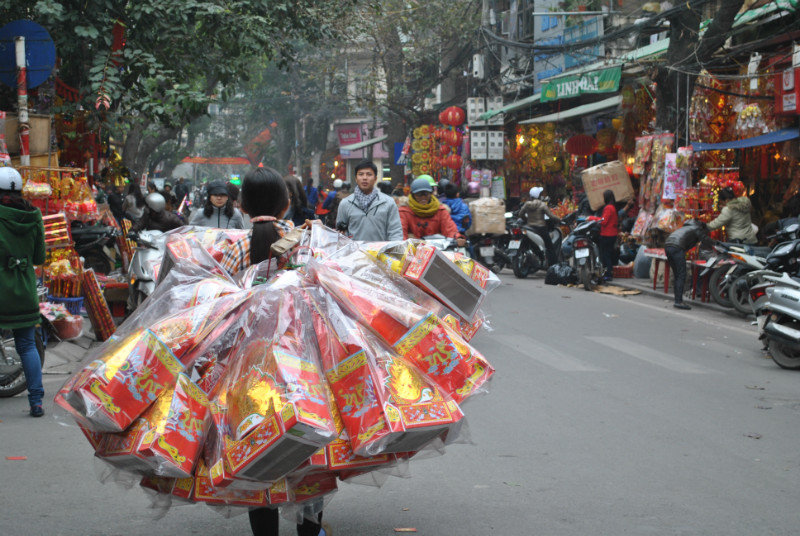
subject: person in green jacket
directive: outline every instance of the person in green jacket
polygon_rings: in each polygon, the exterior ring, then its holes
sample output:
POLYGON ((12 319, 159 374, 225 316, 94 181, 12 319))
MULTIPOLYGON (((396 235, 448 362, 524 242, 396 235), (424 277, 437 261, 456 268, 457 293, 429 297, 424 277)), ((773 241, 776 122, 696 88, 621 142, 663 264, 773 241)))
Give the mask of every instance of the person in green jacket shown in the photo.
POLYGON ((756 233, 757 229, 752 223, 751 218, 751 203, 748 197, 736 197, 731 187, 721 189, 718 195, 718 203, 723 206, 718 217, 706 225, 710 231, 726 226, 728 238, 729 242, 738 242, 746 244, 755 244, 757 241, 756 233))
POLYGON ((21 359, 27 385, 31 417, 41 417, 44 413, 42 402, 44 392, 42 378, 41 359, 35 343, 35 327, 40 318, 40 314, 34 266, 43 264, 45 260, 44 226, 40 212, 21 197, 22 177, 13 167, 0 167, 0 297, 0 329, 9 329, 13 332, 16 350, 21 359))

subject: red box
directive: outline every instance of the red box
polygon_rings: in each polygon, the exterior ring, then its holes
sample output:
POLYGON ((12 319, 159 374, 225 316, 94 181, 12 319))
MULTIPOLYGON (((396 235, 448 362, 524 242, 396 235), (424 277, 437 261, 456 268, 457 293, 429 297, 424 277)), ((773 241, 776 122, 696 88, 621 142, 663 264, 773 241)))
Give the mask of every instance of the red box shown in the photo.
POLYGON ((322 474, 312 474, 305 477, 292 488, 293 503, 303 503, 323 496, 337 490, 336 475, 331 473, 324 473, 322 474))
POLYGON ((126 338, 113 342, 103 358, 92 362, 74 377, 75 382, 70 382, 68 390, 63 389, 57 401, 60 405, 67 404, 90 423, 92 428, 98 431, 121 432, 129 427, 166 389, 174 384, 178 373, 183 370, 183 366, 164 343, 149 330, 135 332, 126 338))
POLYGON ((633 265, 626 265, 622 266, 618 265, 612 267, 613 278, 633 278, 633 265))
POLYGON ((221 504, 235 506, 258 507, 265 507, 270 503, 265 489, 259 490, 246 490, 227 488, 220 488, 214 486, 205 463, 201 461, 197 466, 195 471, 193 500, 197 502, 203 502, 211 504, 221 504))
POLYGON ((395 350, 423 372, 442 389, 444 393, 459 403, 467 398, 489 380, 494 370, 484 358, 465 341, 462 337, 433 314, 429 314, 424 318, 394 345, 395 350))

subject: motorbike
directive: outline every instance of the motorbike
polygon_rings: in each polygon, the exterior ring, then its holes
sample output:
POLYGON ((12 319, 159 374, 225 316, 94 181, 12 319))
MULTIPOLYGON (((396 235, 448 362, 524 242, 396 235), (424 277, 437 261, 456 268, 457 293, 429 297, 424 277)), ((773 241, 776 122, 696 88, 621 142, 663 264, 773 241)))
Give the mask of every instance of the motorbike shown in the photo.
POLYGON ((435 234, 423 237, 424 241, 443 251, 457 252, 470 259, 470 256, 466 246, 458 246, 455 238, 449 238, 439 234, 435 234))
POLYGON ((592 291, 602 279, 603 269, 599 256, 599 248, 598 244, 601 219, 594 217, 589 217, 583 221, 579 222, 566 239, 562 248, 562 255, 569 259, 569 263, 573 268, 585 290, 592 291))
POLYGON ((747 313, 749 309, 749 297, 746 291, 740 285, 734 294, 733 282, 748 273, 765 268, 766 257, 770 252, 772 248, 757 247, 746 245, 720 242, 713 246, 715 253, 707 260, 702 275, 710 273, 708 286, 711 296, 716 303, 725 307, 734 307, 734 300, 737 304, 737 309, 747 313))
POLYGON ((468 240, 472 253, 472 257, 491 270, 495 273, 499 273, 506 265, 507 254, 502 251, 504 241, 502 239, 504 235, 487 234, 474 234, 468 236, 468 240))
POLYGON ((765 276, 767 282, 754 288, 751 292, 757 295, 765 292, 767 300, 756 312, 757 323, 759 332, 759 339, 763 341, 767 350, 775 363, 780 367, 791 370, 800 370, 800 279, 784 273, 779 276, 765 276))
POLYGON ((130 262, 128 274, 129 280, 129 290, 128 307, 129 311, 133 311, 154 291, 157 280, 157 273, 163 258, 165 246, 165 234, 155 230, 148 230, 129 234, 128 238, 134 241, 137 245, 130 262))
MULTIPOLYGON (((0 398, 12 397, 26 390, 27 386, 21 359, 16 349, 12 330, 0 330, 0 398)), ((46 334, 42 324, 35 329, 35 344, 43 366, 45 358, 46 334)), ((44 287, 39 287, 40 302, 45 298, 47 291, 44 287)), ((45 322, 44 317, 41 324, 45 322)))
MULTIPOLYGON (((511 266, 515 277, 523 279, 543 268, 547 268, 546 249, 544 241, 541 236, 520 219, 511 224, 508 245, 509 256, 511 257, 511 266)), ((561 245, 563 236, 560 229, 550 219, 546 218, 548 232, 557 257, 560 257, 561 245)))
POLYGON ((107 274, 112 271, 115 265, 114 257, 110 252, 115 251, 116 245, 116 238, 120 232, 114 227, 99 224, 93 225, 88 225, 78 221, 73 221, 71 225, 71 233, 75 249, 79 256, 83 258, 84 268, 92 268, 96 273, 107 274))

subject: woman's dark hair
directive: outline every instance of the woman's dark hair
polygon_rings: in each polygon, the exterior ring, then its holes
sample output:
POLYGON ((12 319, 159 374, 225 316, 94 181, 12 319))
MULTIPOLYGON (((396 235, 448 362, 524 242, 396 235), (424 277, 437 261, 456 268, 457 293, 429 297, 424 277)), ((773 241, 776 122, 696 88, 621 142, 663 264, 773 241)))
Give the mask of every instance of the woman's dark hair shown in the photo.
POLYGON ((23 198, 21 192, 15 191, 0 190, 0 205, 20 210, 29 211, 38 210, 30 204, 27 200, 23 198))
MULTIPOLYGON (((204 216, 208 218, 213 214, 216 207, 212 204, 210 194, 206 199, 204 206, 203 211, 204 216)), ((223 208, 223 212, 227 218, 232 218, 234 214, 234 208, 233 203, 229 195, 223 208)))
POLYGON ((293 175, 287 175, 282 179, 284 180, 291 198, 291 204, 296 214, 301 213, 305 208, 307 204, 307 198, 303 187, 299 179, 293 175))
POLYGON ((610 204, 614 204, 616 202, 615 197, 615 196, 612 190, 605 190, 603 193, 603 198, 606 205, 610 204))
POLYGON ((148 193, 151 193, 158 192, 158 189, 154 182, 150 181, 147 183, 147 187, 148 193))
POLYGON ((719 191, 718 198, 719 201, 726 201, 736 198, 735 193, 731 187, 726 187, 719 191))
POLYGON ((229 201, 234 202, 239 201, 240 190, 238 186, 230 182, 226 182, 226 188, 228 192, 229 201))
POLYGON ((138 184, 134 183, 131 183, 128 190, 128 194, 134 196, 135 200, 135 204, 137 208, 141 208, 145 206, 145 199, 138 184))
MULTIPOLYGON (((250 170, 244 177, 241 190, 242 207, 252 219, 259 216, 272 216, 279 219, 283 214, 289 201, 289 193, 287 184, 277 171, 268 167, 261 167, 250 170)), ((270 246, 280 238, 274 222, 255 222, 253 226, 251 241, 250 258, 251 264, 256 264, 269 258, 270 246)))

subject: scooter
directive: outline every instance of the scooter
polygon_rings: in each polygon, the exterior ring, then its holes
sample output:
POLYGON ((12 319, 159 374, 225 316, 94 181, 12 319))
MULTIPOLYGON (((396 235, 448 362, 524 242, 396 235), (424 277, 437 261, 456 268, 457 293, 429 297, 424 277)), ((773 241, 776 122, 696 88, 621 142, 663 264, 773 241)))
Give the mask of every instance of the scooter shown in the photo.
POLYGON ((92 268, 96 273, 107 274, 113 270, 116 261, 110 253, 116 249, 116 238, 119 232, 116 228, 104 225, 87 225, 75 220, 71 227, 71 233, 75 249, 79 256, 83 258, 84 268, 92 268))
POLYGON ((601 219, 592 216, 581 222, 575 227, 564 242, 561 255, 568 256, 570 264, 573 268, 585 290, 590 291, 594 290, 602 278, 603 272, 602 262, 600 262, 598 241, 601 219))
POLYGON ((158 271, 162 262, 165 248, 165 233, 154 230, 128 234, 128 238, 136 242, 136 247, 130 263, 128 275, 129 279, 129 290, 128 307, 129 311, 134 311, 154 290, 156 286, 158 271))
MULTIPOLYGON (((524 224, 521 220, 517 220, 511 227, 510 231, 511 235, 508 244, 509 253, 512 257, 511 264, 515 277, 523 279, 543 268, 547 268, 546 249, 544 241, 532 228, 524 224)), ((546 218, 548 231, 556 256, 560 256, 561 245, 563 236, 558 226, 554 225, 550 219, 546 218)))
POLYGON ((771 252, 771 248, 756 247, 740 244, 724 243, 720 242, 713 246, 716 253, 706 261, 705 269, 701 275, 705 275, 713 270, 709 278, 709 290, 712 297, 718 304, 727 307, 734 306, 732 298, 737 300, 742 308, 748 303, 748 296, 739 292, 734 298, 731 294, 733 281, 746 274, 758 270, 763 270, 766 266, 766 257, 771 252))
MULTIPOLYGON (((800 279, 792 277, 785 273, 778 276, 765 276, 766 281, 774 286, 763 289, 768 299, 757 311, 757 323, 759 330, 759 339, 763 341, 770 355, 776 364, 783 368, 791 370, 800 370, 800 279)), ((762 292, 759 285, 753 292, 762 292)))

